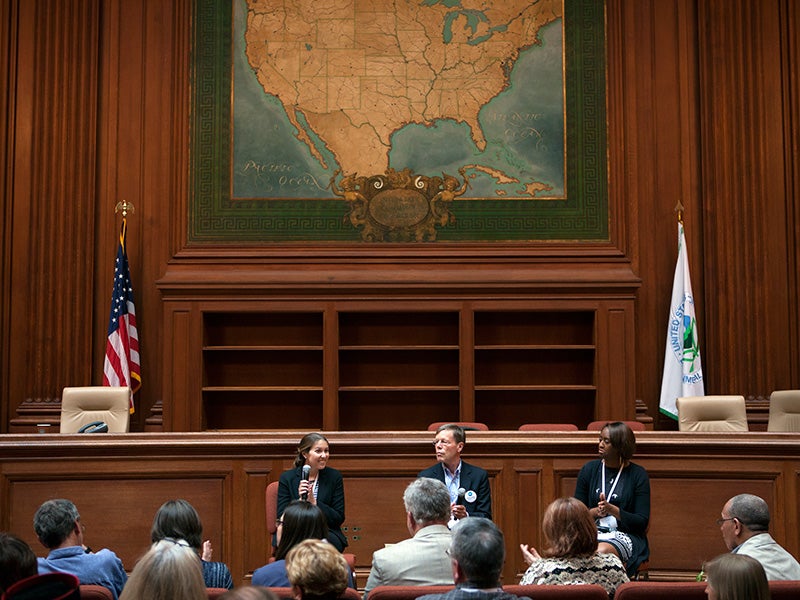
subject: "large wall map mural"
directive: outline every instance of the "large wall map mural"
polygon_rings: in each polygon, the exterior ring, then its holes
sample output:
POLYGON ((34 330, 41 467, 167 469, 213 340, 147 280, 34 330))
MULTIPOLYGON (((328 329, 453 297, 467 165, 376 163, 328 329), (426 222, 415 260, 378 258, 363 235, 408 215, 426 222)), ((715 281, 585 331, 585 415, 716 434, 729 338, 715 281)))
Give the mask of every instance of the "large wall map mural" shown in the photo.
POLYGON ((604 241, 608 236, 603 2, 583 0, 511 0, 489 3, 478 0, 235 0, 231 3, 197 0, 195 41, 190 242, 412 242, 577 240, 604 241))

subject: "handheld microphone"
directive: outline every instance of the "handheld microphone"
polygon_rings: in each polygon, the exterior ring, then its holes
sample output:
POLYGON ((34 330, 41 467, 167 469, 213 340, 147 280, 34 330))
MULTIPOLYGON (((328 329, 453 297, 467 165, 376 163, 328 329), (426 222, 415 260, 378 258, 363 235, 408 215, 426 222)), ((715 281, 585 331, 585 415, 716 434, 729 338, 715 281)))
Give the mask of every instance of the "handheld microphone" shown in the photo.
MULTIPOLYGON (((305 464, 302 468, 302 481, 308 481, 311 469, 310 465, 305 464)), ((300 495, 300 500, 307 501, 308 499, 308 493, 307 491, 300 495)))
POLYGON ((456 504, 459 505, 464 505, 465 503, 465 498, 466 490, 462 487, 458 489, 458 496, 456 504))

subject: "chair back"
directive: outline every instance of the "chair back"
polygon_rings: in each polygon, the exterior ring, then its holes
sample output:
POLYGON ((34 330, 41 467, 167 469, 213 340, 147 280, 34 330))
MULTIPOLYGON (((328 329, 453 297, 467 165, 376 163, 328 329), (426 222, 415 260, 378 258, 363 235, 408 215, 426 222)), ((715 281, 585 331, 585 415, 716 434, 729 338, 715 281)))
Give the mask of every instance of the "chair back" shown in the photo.
POLYGON ((279 482, 272 482, 267 485, 265 492, 266 524, 267 531, 271 540, 277 529, 277 509, 278 505, 277 498, 278 494, 279 482))
POLYGON ((768 583, 772 600, 795 600, 800 597, 800 581, 794 580, 776 580, 767 582, 768 583))
POLYGON ((454 587, 453 585, 445 586, 424 586, 402 585, 383 585, 374 587, 368 594, 368 600, 414 600, 421 596, 429 594, 442 594, 451 591, 454 587))
POLYGON ((430 424, 427 429, 429 431, 436 431, 440 426, 448 424, 453 424, 461 426, 464 430, 471 430, 488 431, 489 427, 485 424, 480 422, 469 422, 447 421, 442 421, 436 422, 430 424))
POLYGON ((504 591, 519 597, 528 597, 534 600, 608 600, 608 594, 602 586, 596 584, 578 585, 532 585, 506 585, 502 587, 504 591))
POLYGON ((577 425, 570 423, 527 423, 519 426, 519 431, 577 431, 578 429, 577 425))
MULTIPOLYGON (((612 422, 616 422, 616 420, 610 419, 605 420, 599 420, 590 422, 585 429, 588 431, 601 431, 606 424, 612 422)), ((629 421, 620 421, 627 425, 633 431, 645 431, 646 429, 645 425, 639 421, 629 421)))
POLYGON ((101 585, 96 585, 82 584, 79 586, 80 600, 114 600, 114 596, 111 590, 101 585))
POLYGON ((60 429, 60 433, 76 433, 83 426, 96 421, 106 422, 110 433, 128 432, 130 417, 130 389, 126 387, 89 386, 87 387, 65 387, 62 391, 60 429))
POLYGON ((36 575, 18 581, 7 588, 2 596, 2 600, 81 600, 79 579, 73 575, 59 572, 36 575))
POLYGON ((678 413, 679 431, 698 432, 735 432, 748 431, 748 426, 745 401, 744 397, 740 395, 711 395, 707 396, 678 397, 676 401, 678 413))
POLYGON ((206 591, 208 600, 215 600, 229 590, 225 588, 206 588, 206 591))
POLYGON ((774 432, 800 432, 800 390, 784 390, 780 391, 775 391, 770 395, 769 414, 767 431, 774 432))
POLYGON ((622 584, 617 588, 614 596, 615 600, 708 600, 705 593, 706 582, 668 582, 634 581, 622 584))
MULTIPOLYGON (((281 600, 294 600, 293 592, 291 587, 269 587, 268 589, 276 595, 281 600)), ((340 600, 362 600, 361 594, 356 589, 350 588, 346 588, 343 593, 339 597, 340 600)), ((370 598, 372 597, 370 593, 370 598)))

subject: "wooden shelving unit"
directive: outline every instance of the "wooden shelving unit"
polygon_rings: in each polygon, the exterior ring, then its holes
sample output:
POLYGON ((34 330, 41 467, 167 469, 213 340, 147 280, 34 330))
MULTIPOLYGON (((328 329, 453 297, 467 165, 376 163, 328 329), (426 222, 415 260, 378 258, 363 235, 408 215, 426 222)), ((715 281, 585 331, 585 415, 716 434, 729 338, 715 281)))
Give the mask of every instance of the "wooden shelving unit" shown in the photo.
POLYGON ((496 429, 514 429, 527 422, 573 422, 581 426, 594 419, 598 403, 597 361, 597 309, 503 308, 499 303, 489 309, 467 303, 444 309, 435 304, 393 304, 395 310, 379 305, 369 310, 343 302, 305 311, 271 310, 269 304, 258 310, 202 311, 202 429, 278 429, 423 430, 430 422, 448 420, 479 420, 496 429))

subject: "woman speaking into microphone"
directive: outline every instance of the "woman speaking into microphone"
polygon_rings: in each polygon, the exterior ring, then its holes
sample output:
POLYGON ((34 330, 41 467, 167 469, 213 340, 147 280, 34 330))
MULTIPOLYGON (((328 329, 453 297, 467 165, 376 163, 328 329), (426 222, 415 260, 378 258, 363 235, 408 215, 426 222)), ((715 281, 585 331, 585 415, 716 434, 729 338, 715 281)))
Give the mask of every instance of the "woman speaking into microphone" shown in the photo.
POLYGON ((330 453, 328 440, 320 433, 314 432, 305 435, 300 441, 293 468, 281 474, 279 481, 277 517, 281 516, 292 500, 305 500, 319 508, 325 516, 329 530, 327 538, 341 553, 348 544, 347 539, 340 529, 345 517, 345 503, 343 481, 341 473, 327 465, 330 453))

